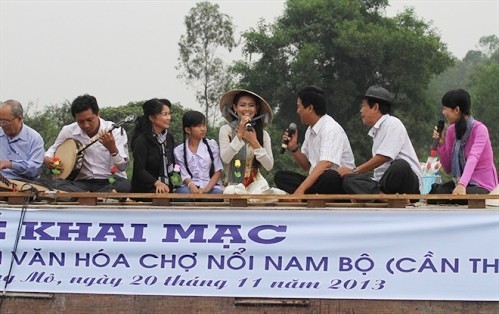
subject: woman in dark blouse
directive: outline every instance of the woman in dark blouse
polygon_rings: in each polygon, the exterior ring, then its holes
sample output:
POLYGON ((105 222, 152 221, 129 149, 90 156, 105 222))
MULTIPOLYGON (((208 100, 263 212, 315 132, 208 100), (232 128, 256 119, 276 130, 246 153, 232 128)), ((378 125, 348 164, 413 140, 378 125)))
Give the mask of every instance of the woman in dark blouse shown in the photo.
POLYGON ((153 99, 146 101, 143 105, 143 115, 137 119, 134 134, 132 140, 132 148, 134 160, 133 166, 132 187, 132 192, 147 193, 168 193, 173 191, 173 186, 170 177, 174 167, 174 138, 168 131, 170 124, 171 116, 170 112, 171 104, 167 99, 153 99))

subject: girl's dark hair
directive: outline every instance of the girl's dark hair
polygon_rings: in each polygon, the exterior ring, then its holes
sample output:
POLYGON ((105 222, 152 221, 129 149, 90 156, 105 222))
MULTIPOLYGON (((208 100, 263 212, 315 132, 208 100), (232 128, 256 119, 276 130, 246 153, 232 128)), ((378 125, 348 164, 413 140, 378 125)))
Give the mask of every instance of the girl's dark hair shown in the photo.
MULTIPOLYGON (((233 101, 233 105, 237 105, 238 102, 241 97, 246 96, 250 97, 254 100, 256 104, 258 109, 256 115, 255 113, 255 117, 259 116, 263 114, 263 106, 262 106, 260 98, 252 94, 245 91, 241 91, 235 95, 233 101)), ((258 119, 253 126, 254 131, 256 132, 256 136, 258 141, 262 147, 264 147, 263 138, 263 119, 258 119)), ((253 168, 257 169, 259 167, 260 163, 256 158, 257 157, 254 157, 253 168)))
MULTIPOLYGON (((189 168, 188 164, 186 151, 187 149, 187 144, 186 133, 185 128, 194 127, 202 124, 206 124, 206 118, 201 112, 197 111, 188 111, 184 113, 182 120, 183 130, 183 136, 184 146, 183 153, 185 164, 186 169, 192 179, 192 174, 189 168)), ((207 147, 209 155, 210 155, 211 163, 209 176, 212 177, 214 173, 214 159, 212 151, 210 147, 206 138, 202 138, 203 142, 207 147)))
POLYGON ((464 115, 471 115, 471 100, 470 96, 468 92, 462 89, 457 89, 455 90, 451 90, 444 94, 441 101, 443 106, 449 108, 454 109, 459 106, 461 113, 461 115, 455 124, 456 135, 456 139, 460 140, 466 132, 466 120, 464 119, 464 115))
POLYGON ((152 125, 149 117, 156 115, 162 112, 163 108, 165 105, 171 108, 171 102, 166 99, 161 99, 153 98, 143 103, 142 107, 143 109, 143 115, 137 118, 135 122, 135 126, 134 133, 132 138, 131 145, 132 150, 133 150, 135 142, 139 135, 146 132, 150 132, 152 129, 152 125))

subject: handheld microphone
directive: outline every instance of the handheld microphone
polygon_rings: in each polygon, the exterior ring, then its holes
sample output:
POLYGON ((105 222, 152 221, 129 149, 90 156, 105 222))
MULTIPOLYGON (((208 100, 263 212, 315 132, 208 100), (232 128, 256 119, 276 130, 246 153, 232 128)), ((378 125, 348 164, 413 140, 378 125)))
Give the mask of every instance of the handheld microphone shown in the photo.
POLYGON ((439 120, 437 124, 437 126, 436 130, 438 134, 439 135, 437 139, 433 139, 429 155, 426 163, 430 168, 433 162, 434 163, 438 161, 437 152, 437 148, 440 141, 441 134, 443 130, 444 126, 444 122, 443 120, 439 120))
MULTIPOLYGON (((290 124, 287 131, 288 133, 288 137, 290 137, 291 138, 297 129, 297 125, 294 123, 290 123, 290 124)), ((287 148, 289 141, 290 140, 283 140, 282 143, 281 147, 280 154, 283 154, 287 148)))
POLYGON ((252 126, 251 122, 249 122, 245 125, 246 131, 253 131, 253 124, 252 126))
POLYGON ((443 132, 444 124, 444 120, 439 120, 437 124, 437 130, 436 130, 439 135, 440 136, 436 139, 433 139, 432 145, 431 148, 431 152, 437 151, 436 150, 437 148, 440 140, 441 134, 442 130, 443 132))

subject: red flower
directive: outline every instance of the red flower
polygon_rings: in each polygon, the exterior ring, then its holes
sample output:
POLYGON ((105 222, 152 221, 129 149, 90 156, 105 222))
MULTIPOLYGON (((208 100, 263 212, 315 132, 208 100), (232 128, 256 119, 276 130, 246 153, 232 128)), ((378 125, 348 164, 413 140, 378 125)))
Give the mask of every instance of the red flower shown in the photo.
POLYGON ((117 172, 117 168, 115 164, 111 169, 111 174, 113 175, 117 172))

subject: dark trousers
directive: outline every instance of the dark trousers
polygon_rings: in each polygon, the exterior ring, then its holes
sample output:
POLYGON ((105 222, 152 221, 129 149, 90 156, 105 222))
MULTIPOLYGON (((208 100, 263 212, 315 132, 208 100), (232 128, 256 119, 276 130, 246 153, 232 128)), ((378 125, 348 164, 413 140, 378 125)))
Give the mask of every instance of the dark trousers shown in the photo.
MULTIPOLYGON (((453 180, 445 183, 441 184, 434 183, 429 194, 452 194, 452 193, 456 186, 453 180)), ((461 200, 453 199, 455 200, 447 199, 428 199, 426 204, 446 204, 467 205, 469 201, 460 199, 461 200)), ((466 194, 489 194, 488 190, 480 186, 468 185, 466 188, 466 194)))
POLYGON ((420 194, 418 176, 413 171, 407 161, 400 159, 393 161, 382 177, 379 182, 372 180, 370 176, 366 174, 358 175, 348 175, 343 178, 343 188, 347 194, 378 194, 381 192, 387 194, 394 194, 398 193, 403 194, 420 194))
MULTIPOLYGON (((455 189, 456 185, 454 181, 450 181, 443 184, 433 184, 431 190, 428 194, 452 194, 453 190, 455 189)), ((468 185, 466 188, 466 194, 489 194, 488 190, 482 187, 475 185, 468 185)))
POLYGON ((110 192, 114 190, 120 193, 128 193, 131 188, 131 184, 127 179, 119 177, 115 177, 115 181, 111 184, 108 179, 100 179, 78 180, 73 181, 57 179, 50 184, 53 189, 56 189, 69 192, 110 192))
MULTIPOLYGON (((322 173, 314 184, 304 192, 307 194, 344 194, 342 186, 342 179, 336 170, 327 170, 322 173)), ((307 177, 303 175, 290 171, 277 171, 274 178, 274 182, 278 188, 290 194, 294 193, 295 191, 307 177)))

